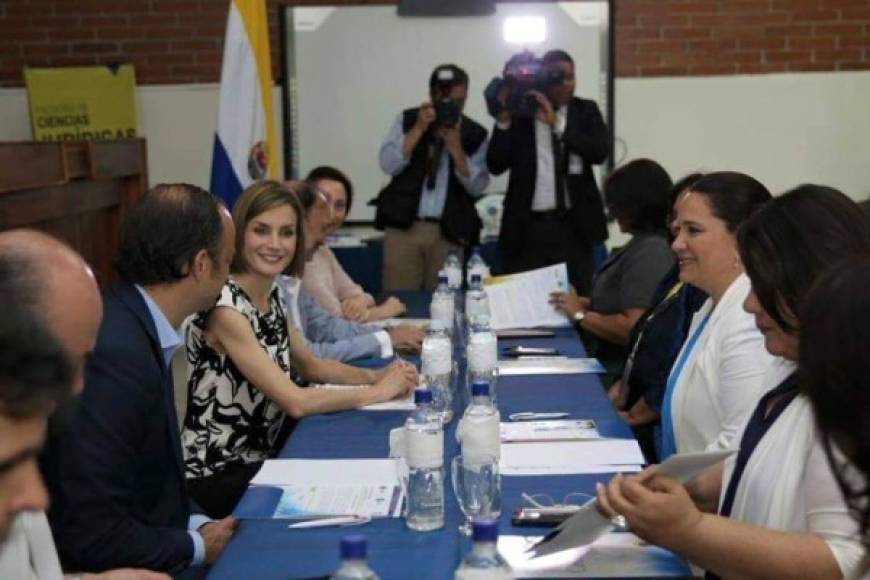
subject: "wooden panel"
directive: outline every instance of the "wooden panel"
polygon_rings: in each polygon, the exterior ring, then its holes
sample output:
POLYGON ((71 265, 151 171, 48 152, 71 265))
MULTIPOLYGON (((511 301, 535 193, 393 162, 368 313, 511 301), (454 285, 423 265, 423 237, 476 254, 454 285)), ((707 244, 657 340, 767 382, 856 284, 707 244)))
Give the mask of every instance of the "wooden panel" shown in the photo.
POLYGON ((0 178, 7 189, 0 189, 0 230, 27 227, 43 230, 65 241, 75 248, 92 267, 102 287, 118 278, 112 266, 119 244, 121 222, 127 210, 147 186, 145 140, 137 139, 118 142, 0 143, 0 178))
POLYGON ((65 182, 67 178, 63 160, 63 151, 60 144, 52 143, 0 143, 0 193, 42 186, 52 184, 60 184, 65 182))
POLYGON ((88 142, 91 173, 91 179, 107 179, 141 174, 145 171, 140 154, 139 154, 141 139, 129 139, 131 140, 108 141, 96 141, 88 142))

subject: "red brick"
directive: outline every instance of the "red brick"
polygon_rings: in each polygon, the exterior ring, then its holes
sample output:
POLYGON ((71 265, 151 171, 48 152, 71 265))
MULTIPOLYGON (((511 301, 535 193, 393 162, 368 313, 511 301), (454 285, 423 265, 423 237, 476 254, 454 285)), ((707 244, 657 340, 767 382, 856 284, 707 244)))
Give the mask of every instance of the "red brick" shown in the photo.
POLYGON ((826 71, 831 69, 830 65, 826 63, 790 63, 786 66, 788 71, 797 72, 809 72, 826 71))
POLYGON ((842 37, 838 38, 838 48, 870 48, 870 35, 864 35, 866 36, 854 37, 842 37))
POLYGON ((117 51, 118 43, 104 42, 99 42, 97 43, 76 43, 72 45, 72 50, 73 54, 103 54, 117 51))
POLYGON ((665 28, 661 30, 663 39, 702 39, 711 37, 711 28, 665 28))
POLYGON ((764 30, 767 36, 783 36, 787 37, 800 36, 810 36, 812 33, 812 26, 805 24, 799 25, 769 26, 764 30))
POLYGON ((675 52, 684 52, 688 44, 684 41, 678 40, 650 40, 648 41, 638 41, 638 52, 654 52, 658 53, 675 52))
POLYGON ((657 67, 641 67, 639 75, 652 77, 659 76, 685 76, 688 72, 688 67, 670 66, 659 66, 657 67))
POLYGON ((784 63, 799 62, 809 62, 812 57, 812 52, 808 51, 766 51, 764 54, 764 61, 774 63, 780 62, 784 63))
POLYGON ((870 69, 870 59, 866 59, 862 61, 848 62, 840 62, 836 64, 836 70, 844 71, 861 70, 866 70, 870 69))
POLYGON ((106 28, 98 28, 96 31, 99 40, 110 39, 122 41, 146 38, 146 31, 140 28, 126 27, 110 27, 106 28))
POLYGON ((174 51, 178 50, 183 51, 217 51, 217 39, 212 40, 189 40, 173 41, 170 45, 170 49, 174 51))
POLYGON ((785 49, 786 42, 786 38, 752 38, 740 39, 738 43, 740 50, 781 50, 785 49))
POLYGON ((690 67, 688 72, 692 75, 704 76, 705 75, 729 75, 737 72, 737 64, 726 64, 710 64, 690 67))
POLYGON ((813 52, 813 62, 819 62, 853 61, 862 60, 862 50, 857 48, 849 48, 847 49, 825 50, 817 50, 813 52))
POLYGON ((788 50, 815 49, 824 49, 831 50, 836 48, 837 39, 833 37, 813 37, 809 38, 788 38, 788 50))
POLYGON ((654 28, 633 28, 622 30, 618 29, 616 35, 617 41, 645 39, 657 39, 662 38, 661 29, 652 27, 654 28))
POLYGON ((803 22, 834 21, 838 20, 840 17, 840 12, 837 10, 795 10, 790 13, 791 20, 794 22, 803 22))
POLYGON ((150 54, 165 53, 168 51, 168 47, 167 43, 152 41, 126 41, 122 43, 122 51, 134 54, 150 54))
POLYGON ((864 33, 864 26, 861 24, 840 23, 836 24, 816 24, 814 27, 814 34, 818 36, 841 35, 839 34, 856 35, 864 33))
POLYGON ((738 73, 753 74, 760 74, 778 72, 783 72, 787 70, 787 65, 784 63, 763 63, 761 64, 742 64, 738 65, 738 73))
POLYGON ((700 52, 718 54, 734 51, 737 47, 737 41, 730 39, 725 39, 721 40, 704 40, 690 41, 687 49, 691 52, 700 52))
POLYGON ((658 65, 661 59, 660 54, 650 53, 643 53, 635 55, 627 55, 619 58, 619 62, 629 66, 647 66, 658 65))

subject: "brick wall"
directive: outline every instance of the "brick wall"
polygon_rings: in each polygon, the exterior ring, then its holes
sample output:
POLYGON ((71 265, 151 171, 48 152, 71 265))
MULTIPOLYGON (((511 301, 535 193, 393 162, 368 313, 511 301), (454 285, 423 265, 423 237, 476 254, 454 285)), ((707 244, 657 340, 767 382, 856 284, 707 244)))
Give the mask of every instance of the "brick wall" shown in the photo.
MULTIPOLYGON (((617 76, 668 76, 763 73, 769 72, 870 69, 870 0, 617 0, 617 76)), ((216 82, 219 76, 228 0, 0 0, 0 87, 22 85, 22 66, 57 66, 96 64, 123 61, 135 64, 138 84, 216 82)), ((277 77, 279 59, 277 49, 279 0, 268 0, 273 47, 273 65, 277 77)), ((358 0, 301 0, 294 4, 383 4, 358 0)))

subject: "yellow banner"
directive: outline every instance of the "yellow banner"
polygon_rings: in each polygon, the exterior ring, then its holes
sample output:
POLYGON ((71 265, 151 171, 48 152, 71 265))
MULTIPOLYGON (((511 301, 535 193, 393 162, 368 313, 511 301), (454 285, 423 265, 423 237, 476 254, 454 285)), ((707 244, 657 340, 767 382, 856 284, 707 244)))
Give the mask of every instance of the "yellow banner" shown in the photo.
POLYGON ((137 137, 137 126, 135 96, 135 75, 133 65, 127 64, 119 66, 97 66, 50 68, 25 68, 24 75, 27 88, 34 140, 41 141, 84 140, 109 140, 137 137))

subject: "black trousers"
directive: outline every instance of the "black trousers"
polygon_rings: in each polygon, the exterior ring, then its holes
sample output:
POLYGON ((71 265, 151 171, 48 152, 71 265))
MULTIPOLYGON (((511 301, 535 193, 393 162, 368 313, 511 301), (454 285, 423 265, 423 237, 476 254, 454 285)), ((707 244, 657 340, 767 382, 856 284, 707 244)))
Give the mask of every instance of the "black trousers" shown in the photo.
POLYGON ((193 499, 205 512, 211 519, 220 519, 230 515, 247 488, 249 483, 262 466, 262 462, 248 463, 241 463, 228 466, 221 471, 207 477, 187 480, 188 492, 193 499))
POLYGON ((546 216, 534 216, 527 230, 522 249, 514 255, 503 256, 506 273, 520 272, 566 262, 569 280, 580 295, 589 296, 594 272, 593 261, 593 247, 575 233, 576 226, 572 227, 565 218, 556 216, 554 212, 547 212, 546 216))

